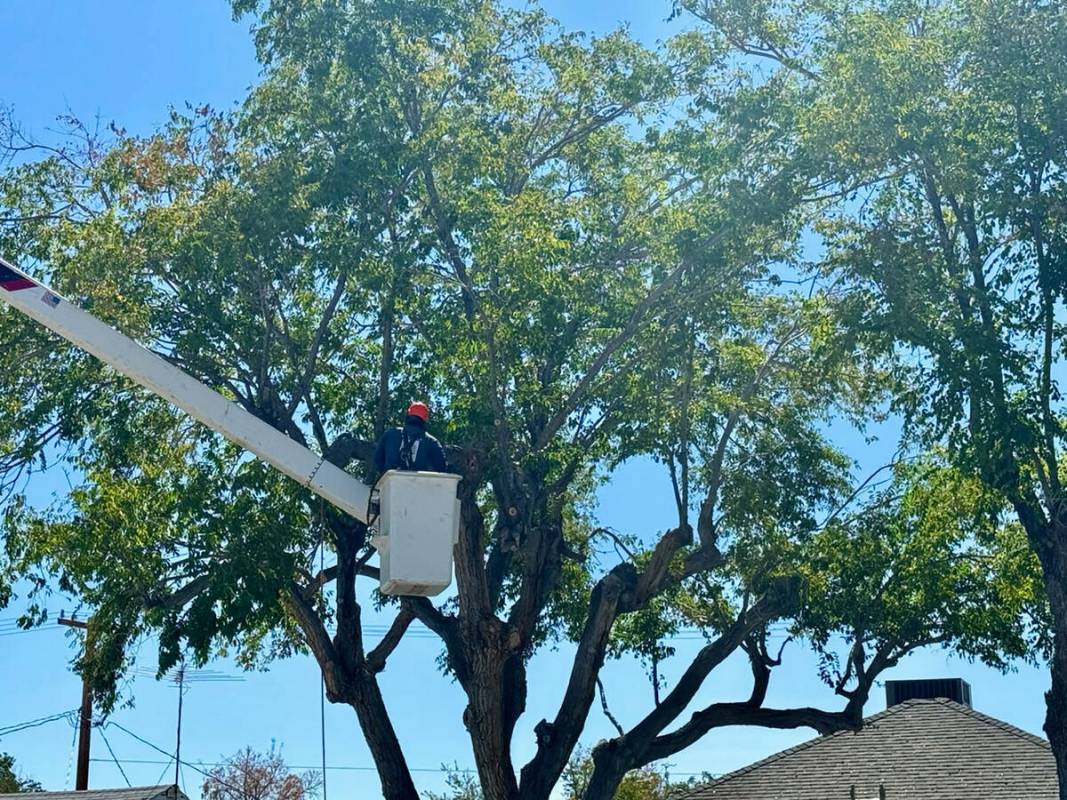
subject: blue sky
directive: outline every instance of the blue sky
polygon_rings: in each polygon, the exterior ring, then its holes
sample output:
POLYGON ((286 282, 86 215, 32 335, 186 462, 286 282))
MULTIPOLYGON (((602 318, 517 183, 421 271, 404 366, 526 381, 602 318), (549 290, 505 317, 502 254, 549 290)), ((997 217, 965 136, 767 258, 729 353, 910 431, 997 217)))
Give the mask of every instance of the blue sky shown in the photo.
MULTIPOLYGON (((42 137, 65 110, 144 133, 166 120, 169 107, 192 103, 232 107, 259 75, 246 23, 235 23, 222 0, 189 0, 185 3, 67 0, 1 3, 0 100, 28 130, 42 137)), ((240 683, 196 683, 185 696, 182 759, 211 762, 249 745, 262 751, 279 747, 290 764, 313 766, 319 764, 319 676, 309 658, 274 664, 268 672, 247 674, 224 660, 211 667, 243 679, 240 683)), ((442 763, 472 767, 469 744, 461 722, 463 693, 434 669, 438 648, 431 637, 405 639, 381 682, 420 789, 443 789, 442 763)), ((17 604, 0 613, 0 728, 75 708, 81 684, 68 668, 77 644, 57 626, 9 636, 7 625, 19 608, 17 604)), ((962 676, 972 683, 976 708, 1040 734, 1046 674, 1026 667, 1008 677, 935 650, 915 655, 890 673, 889 678, 962 676)), ((625 466, 600 493, 603 523, 649 537, 669 523, 673 500, 663 476, 647 463, 625 466)), ((728 771, 810 737, 811 732, 738 729, 718 732, 672 760, 671 774, 728 771)), ((569 28, 602 31, 624 23, 648 42, 670 33, 668 4, 635 0, 550 0, 543 5, 569 28)), ((375 797, 378 784, 351 708, 327 707, 327 745, 331 796, 375 797)), ((72 729, 62 720, 0 738, 0 750, 12 753, 25 771, 53 790, 73 786, 72 729)), ((167 758, 114 726, 95 736, 91 787, 124 786, 124 780, 109 754, 104 735, 134 785, 170 780, 174 770, 163 765, 167 758)), ((128 692, 133 704, 114 713, 112 720, 166 751, 173 751, 177 700, 175 688, 139 677, 128 692)), ((527 714, 516 737, 516 761, 523 762, 532 753, 532 725, 557 707, 569 663, 569 647, 535 656, 527 714)), ((812 657, 794 644, 771 691, 769 703, 836 705, 830 692, 817 680, 812 657)), ((641 669, 632 663, 611 662, 604 676, 613 709, 623 722, 633 722, 649 707, 651 691, 641 669)), ((714 673, 698 703, 747 695, 748 667, 736 659, 714 673)), ((854 432, 841 429, 838 438, 866 470, 882 463, 893 449, 894 426, 888 425, 880 442, 869 444, 854 432)), ((60 474, 38 478, 31 488, 40 502, 66 484, 60 474)), ((584 740, 588 746, 612 730, 596 710, 584 740)), ((664 670, 670 678, 700 642, 679 640, 679 657, 664 670)), ((198 797, 198 774, 186 767, 183 786, 193 798, 198 797)), ((154 663, 150 644, 144 647, 140 661, 149 668, 154 663)), ((867 711, 880 711, 885 699, 877 691, 867 711)), ((387 622, 368 613, 370 624, 387 622)))

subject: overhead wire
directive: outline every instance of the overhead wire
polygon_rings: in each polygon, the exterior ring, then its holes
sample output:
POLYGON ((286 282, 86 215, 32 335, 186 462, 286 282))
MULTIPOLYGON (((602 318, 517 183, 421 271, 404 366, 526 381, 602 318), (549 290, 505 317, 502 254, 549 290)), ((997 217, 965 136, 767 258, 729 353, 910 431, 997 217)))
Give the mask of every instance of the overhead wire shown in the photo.
POLYGON ((103 729, 101 729, 100 732, 102 738, 116 766, 119 770, 128 788, 129 787, 133 787, 121 763, 117 757, 103 729))
MULTIPOLYGON (((157 745, 133 732, 124 726, 112 720, 107 722, 104 726, 114 726, 141 743, 160 753, 169 757, 170 761, 166 762, 156 759, 122 759, 123 763, 153 765, 165 764, 169 766, 173 761, 173 755, 157 745)), ((219 779, 217 775, 200 768, 226 766, 227 762, 216 762, 183 760, 182 764, 213 780, 217 780, 231 790, 241 792, 237 788, 219 779)), ((467 767, 445 768, 410 767, 408 771, 416 773, 476 773, 476 768, 467 767)), ((377 768, 373 766, 341 765, 327 765, 327 769, 337 771, 377 772, 377 768)), ((289 769, 306 770, 319 769, 318 765, 289 764, 289 769)), ((672 774, 684 776, 701 776, 704 772, 677 772, 672 770, 672 774)))
POLYGON ((79 709, 73 709, 44 717, 13 724, 0 728, 0 737, 37 727, 66 718, 70 718, 79 712, 79 709))
MULTIPOLYGON (((412 767, 407 770, 412 773, 429 774, 445 774, 452 773, 477 774, 477 769, 473 767, 412 767)), ((377 768, 373 766, 345 765, 327 765, 327 770, 342 772, 377 772, 377 768)), ((129 765, 165 765, 169 767, 173 760, 123 758, 122 763, 129 765)), ((187 766, 201 773, 206 774, 203 770, 198 770, 197 767, 221 767, 226 766, 228 762, 191 761, 183 760, 183 766, 187 766)), ((714 778, 717 774, 702 772, 688 772, 671 770, 671 775, 690 777, 699 777, 707 774, 714 778)), ((294 770, 320 770, 320 765, 296 764, 287 764, 288 768, 294 770)), ((101 763, 110 763, 110 759, 98 758, 91 758, 90 762, 101 763)), ((215 775, 211 775, 212 780, 216 779, 215 775)), ((231 790, 237 791, 231 786, 231 790)))
MULTIPOLYGON (((164 762, 155 761, 151 763, 164 763, 163 769, 153 785, 161 785, 162 781, 174 759, 171 757, 168 761, 164 762)), ((150 763, 148 762, 143 762, 136 760, 127 759, 125 763, 150 763)), ((92 761, 97 759, 89 759, 92 761)))
MULTIPOLYGON (((218 775, 199 768, 196 764, 186 761, 178 763, 178 775, 183 784, 184 779, 180 770, 182 765, 187 766, 208 779, 216 781, 227 788, 238 796, 242 796, 247 793, 224 780, 218 775)), ((114 726, 141 743, 162 754, 168 756, 170 760, 167 765, 174 762, 177 757, 157 745, 140 736, 124 726, 110 719, 104 726, 114 726)), ((197 762, 205 765, 214 766, 224 766, 224 764, 217 763, 211 764, 207 762, 197 762)), ((127 759, 126 763, 135 763, 131 760, 127 759)), ((146 760, 139 763, 152 763, 146 760)))
MULTIPOLYGON (((709 637, 701 629, 693 627, 679 628, 675 633, 661 637, 661 641, 679 642, 694 641, 706 641, 709 637)), ((409 641, 440 641, 439 636, 433 631, 418 623, 412 623, 405 633, 403 639, 409 641)), ((364 624, 362 628, 364 635, 371 639, 383 639, 391 628, 387 624, 364 624)), ((0 638, 51 631, 62 630, 59 626, 41 627, 8 631, 0 630, 0 638)), ((221 674, 217 675, 205 675, 195 678, 197 683, 222 683, 243 681, 240 677, 221 674)), ((772 636, 784 636, 789 626, 782 624, 769 627, 772 636)), ((138 677, 156 678, 155 671, 137 670, 138 677)))
POLYGON ((42 626, 37 628, 20 628, 13 630, 6 630, 0 631, 0 638, 11 636, 21 636, 24 634, 41 634, 51 630, 60 630, 59 626, 55 627, 46 627, 42 626))
MULTIPOLYGON (((151 764, 155 765, 166 763, 168 767, 175 757, 164 749, 117 722, 109 720, 104 727, 114 726, 137 741, 158 752, 169 757, 170 761, 164 762, 157 759, 123 759, 124 763, 131 764, 151 764)), ((187 766, 204 776, 213 780, 217 780, 232 791, 244 794, 240 790, 222 780, 215 774, 200 767, 214 767, 225 766, 227 762, 215 762, 183 760, 183 766, 187 766)), ((454 772, 475 772, 472 768, 447 769, 440 767, 436 768, 408 768, 412 772, 431 773, 454 772)), ((336 770, 377 772, 377 767, 371 766, 327 765, 327 769, 336 770)), ((319 766, 295 765, 289 765, 291 769, 314 770, 319 766)))

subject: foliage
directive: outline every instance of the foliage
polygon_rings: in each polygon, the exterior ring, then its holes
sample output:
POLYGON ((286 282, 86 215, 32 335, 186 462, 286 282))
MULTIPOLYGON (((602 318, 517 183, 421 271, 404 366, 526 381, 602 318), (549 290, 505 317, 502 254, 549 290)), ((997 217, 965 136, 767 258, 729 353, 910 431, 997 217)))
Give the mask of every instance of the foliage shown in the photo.
POLYGON ((8 794, 38 792, 43 791, 41 784, 34 780, 19 776, 15 770, 15 764, 13 756, 5 753, 0 753, 0 792, 8 794))
MULTIPOLYGON (((622 779, 611 800, 668 800, 693 787, 695 782, 671 782, 666 774, 652 767, 645 767, 629 773, 622 779)), ((562 800, 581 800, 588 786, 594 768, 591 751, 579 748, 574 754, 562 777, 562 800)), ((440 794, 429 792, 424 793, 426 800, 482 800, 483 796, 476 779, 469 773, 461 772, 456 768, 446 768, 447 792, 440 794)))
POLYGON ((854 513, 831 521, 813 536, 797 567, 808 575, 809 599, 795 632, 810 638, 822 660, 824 681, 841 692, 857 670, 865 668, 864 650, 883 654, 893 661, 917 647, 937 643, 1001 669, 1009 669, 1014 659, 1035 660, 1049 648, 1047 610, 1042 591, 1040 567, 1017 524, 1004 524, 1004 501, 976 480, 931 457, 895 469, 892 481, 854 513), (832 647, 834 640, 851 642, 852 651, 843 657, 832 647))
MULTIPOLYGON (((665 773, 652 767, 645 767, 628 773, 624 776, 611 800, 668 800, 693 787, 693 782, 672 782, 665 773)), ((578 750, 565 771, 562 778, 564 800, 582 800, 590 782, 594 767, 592 754, 588 751, 578 750)))
POLYGON ((477 777, 468 772, 461 771, 455 763, 451 768, 444 764, 442 768, 446 773, 446 791, 440 794, 430 791, 424 793, 425 800, 483 800, 484 796, 479 785, 477 777))
POLYGON ((268 754, 259 753, 248 747, 228 759, 222 764, 213 768, 206 777, 201 789, 202 796, 207 800, 306 800, 315 796, 322 784, 322 776, 312 770, 299 775, 289 771, 280 754, 272 752, 268 754))
POLYGON ((1067 67, 1062 56, 1067 44, 1067 15, 1062 4, 1030 1, 997 4, 978 0, 839 2, 772 2, 755 4, 698 0, 681 4, 712 25, 716 38, 774 65, 776 79, 804 102, 793 140, 798 166, 811 174, 825 211, 816 226, 828 250, 820 268, 850 291, 854 308, 850 327, 899 371, 895 407, 904 416, 910 441, 926 448, 942 446, 953 465, 1005 499, 1020 525, 1013 538, 1024 537, 1039 560, 1053 628, 1052 677, 1045 728, 1058 759, 1061 795, 1067 795, 1067 527, 1063 522, 1062 452, 1067 436, 1062 395, 1064 272, 1067 244, 1063 199, 1067 184, 1067 67))

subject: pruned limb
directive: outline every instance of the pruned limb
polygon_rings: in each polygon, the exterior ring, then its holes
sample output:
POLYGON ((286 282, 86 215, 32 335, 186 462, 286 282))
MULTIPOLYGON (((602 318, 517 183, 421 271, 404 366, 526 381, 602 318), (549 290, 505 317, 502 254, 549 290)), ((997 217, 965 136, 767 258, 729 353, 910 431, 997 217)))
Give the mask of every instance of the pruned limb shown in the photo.
POLYGON ((663 699, 641 722, 625 735, 626 745, 640 751, 682 713, 699 691, 710 672, 734 652, 756 630, 791 610, 795 605, 799 596, 800 581, 790 578, 784 578, 774 584, 771 589, 747 611, 743 611, 729 628, 718 638, 702 648, 673 688, 663 699))
POLYGON ((563 700, 553 722, 543 720, 534 728, 538 746, 535 756, 521 771, 520 798, 541 798, 546 796, 559 778, 576 743, 594 698, 596 679, 602 666, 611 628, 618 613, 618 607, 625 592, 631 590, 637 579, 633 565, 621 564, 616 567, 596 585, 593 591, 589 614, 580 639, 563 700))
POLYGON ((384 669, 386 661, 399 644, 411 623, 415 618, 414 611, 409 607, 401 607, 400 611, 394 620, 386 634, 378 645, 367 654, 366 661, 368 669, 374 673, 380 672, 384 669))
POLYGON ((207 589, 210 584, 210 576, 205 574, 198 576, 170 594, 165 596, 154 596, 146 598, 145 605, 148 609, 158 608, 173 610, 182 608, 200 594, 207 589))
POLYGON ((743 701, 742 703, 717 703, 693 714, 691 720, 677 730, 652 740, 642 760, 646 763, 671 756, 694 743, 713 728, 737 725, 747 725, 783 729, 810 727, 824 735, 843 730, 858 730, 862 723, 862 707, 856 712, 849 710, 834 712, 808 707, 789 709, 772 709, 757 707, 743 701))
POLYGON ((333 702, 344 702, 347 695, 347 683, 341 669, 334 644, 321 619, 299 585, 292 583, 282 593, 282 603, 298 624, 306 642, 319 665, 324 677, 328 697, 333 702))

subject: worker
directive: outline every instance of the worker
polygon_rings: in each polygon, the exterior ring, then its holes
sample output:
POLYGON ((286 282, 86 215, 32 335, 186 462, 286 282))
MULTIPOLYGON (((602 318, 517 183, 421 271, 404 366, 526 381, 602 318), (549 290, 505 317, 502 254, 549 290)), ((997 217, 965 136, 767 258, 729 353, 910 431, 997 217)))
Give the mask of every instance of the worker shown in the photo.
POLYGON ((446 472, 446 463, 443 450, 438 440, 426 432, 425 427, 429 417, 429 409, 426 403, 416 401, 410 404, 403 427, 387 430, 378 441, 374 456, 374 464, 380 474, 390 470, 405 470, 446 472))

